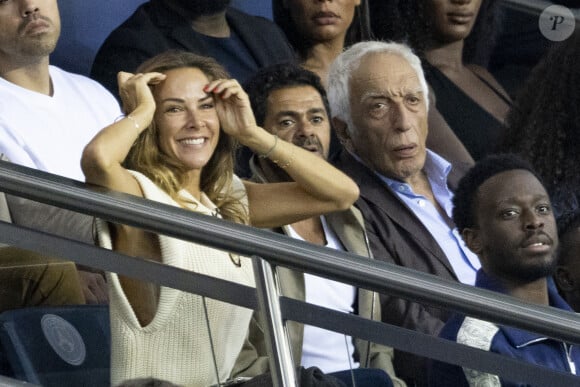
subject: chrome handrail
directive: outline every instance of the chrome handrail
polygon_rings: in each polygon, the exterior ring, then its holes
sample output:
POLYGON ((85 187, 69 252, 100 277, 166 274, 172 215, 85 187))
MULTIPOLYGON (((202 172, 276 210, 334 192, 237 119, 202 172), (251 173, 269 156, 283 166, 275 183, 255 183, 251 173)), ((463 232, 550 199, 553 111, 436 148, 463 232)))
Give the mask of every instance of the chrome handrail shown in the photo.
POLYGON ((97 188, 89 189, 82 183, 40 171, 5 162, 0 162, 0 187, 6 192, 49 204, 99 217, 108 221, 127 224, 181 239, 199 243, 246 256, 259 255, 274 264, 304 271, 379 292, 412 299, 432 305, 454 310, 501 324, 514 325, 558 339, 580 344, 580 316, 551 308, 529 304, 505 295, 465 285, 396 265, 365 259, 353 254, 333 250, 289 238, 285 236, 203 215, 129 195, 97 188))
MULTIPOLYGON (((409 269, 315 246, 280 235, 229 222, 124 194, 89 188, 82 183, 5 162, 0 162, 0 186, 5 192, 100 217, 109 221, 125 223, 152 231, 238 253, 247 256, 258 255, 272 263, 315 274, 380 292, 408 298, 451 309, 498 323, 517 326, 569 342, 580 343, 580 317, 574 314, 546 307, 528 304, 504 295, 448 281, 409 269)), ((250 288, 153 262, 129 257, 78 242, 0 222, 0 242, 37 250, 105 270, 134 276, 163 285, 204 295, 251 308, 257 307, 255 291, 250 288)), ((387 336, 393 337, 393 332, 411 335, 425 342, 444 347, 438 339, 400 328, 382 324, 387 336)), ((300 314, 288 312, 293 301, 281 297, 283 317, 305 322, 300 314)), ((410 344, 395 340, 394 348, 425 355, 421 348, 417 349, 410 344)), ((434 358, 454 361, 460 357, 447 358, 436 350, 434 358)), ((492 359, 495 354, 483 353, 481 359, 492 359)), ((529 364, 521 363, 521 369, 533 369, 529 364)), ((505 364, 519 364, 512 359, 505 359, 505 364)), ((525 379, 526 375, 515 369, 513 375, 520 375, 525 379)), ((472 348, 465 348, 466 353, 479 352, 472 348)), ((391 345, 375 335, 376 341, 391 345)), ((361 333, 363 338, 373 332, 361 333)), ((336 325, 332 330, 341 331, 336 325)))

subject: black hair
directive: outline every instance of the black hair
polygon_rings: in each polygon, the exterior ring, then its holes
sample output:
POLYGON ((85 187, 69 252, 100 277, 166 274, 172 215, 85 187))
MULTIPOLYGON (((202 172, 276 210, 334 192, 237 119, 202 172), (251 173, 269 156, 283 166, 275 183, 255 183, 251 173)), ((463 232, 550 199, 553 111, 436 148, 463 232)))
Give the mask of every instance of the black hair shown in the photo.
MULTIPOLYGON (((573 232, 579 228, 580 228, 580 209, 574 208, 566 211, 557 217, 558 236, 560 241, 560 246, 558 256, 558 263, 563 266, 576 265, 577 261, 576 249, 571 245, 566 245, 566 243, 571 243, 566 241, 566 235, 573 232)), ((565 294, 559 286, 558 288, 561 294, 565 294)))
POLYGON ((486 181, 492 177, 503 172, 514 170, 526 170, 535 176, 540 182, 542 181, 529 163, 516 155, 512 154, 498 154, 496 155, 489 155, 480 160, 462 177, 454 194, 453 201, 454 208, 452 214, 453 220, 460 233, 466 228, 474 227, 476 223, 476 202, 477 192, 480 186, 486 181))
POLYGON ((427 13, 425 4, 423 0, 377 0, 369 3, 371 28, 375 37, 380 40, 402 42, 408 45, 422 58, 427 45, 427 38, 429 35, 429 20, 426 16, 427 13))
POLYGON ((580 155, 578 151, 580 144, 580 73, 577 62, 580 57, 580 31, 577 31, 564 42, 554 45, 551 49, 532 71, 529 78, 516 97, 515 104, 507 116, 504 137, 498 151, 516 153, 529 161, 546 183, 546 187, 552 198, 554 205, 560 213, 576 208, 580 191, 580 155))
MULTIPOLYGON (((283 0, 272 0, 273 18, 275 22, 282 30, 285 34, 288 40, 296 52, 303 58, 312 44, 299 33, 288 9, 284 7, 283 0)), ((369 12, 369 0, 361 0, 360 5, 355 8, 355 13, 352 22, 347 31, 344 46, 346 48, 355 43, 372 39, 371 27, 369 12)))
MULTIPOLYGON (((372 34, 377 38, 383 40, 390 40, 407 43, 412 48, 420 58, 424 59, 424 52, 428 49, 432 34, 432 24, 426 0, 376 0, 369 3, 372 34)), ((501 19, 498 10, 498 0, 483 0, 475 23, 471 32, 465 40, 463 52, 463 59, 465 63, 474 63, 485 67, 488 65, 492 50, 497 40, 501 19)))
POLYGON ((557 218, 558 234, 561 239, 568 232, 580 227, 580 209, 577 208, 572 210, 567 211, 562 214, 557 218))
POLYGON ((243 87, 249 97, 258 126, 263 126, 266 114, 267 106, 267 99, 273 91, 283 88, 301 86, 310 86, 317 90, 321 97, 327 114, 331 118, 329 104, 325 90, 318 75, 295 64, 291 63, 284 63, 271 66, 260 69, 254 76, 247 80, 243 87))

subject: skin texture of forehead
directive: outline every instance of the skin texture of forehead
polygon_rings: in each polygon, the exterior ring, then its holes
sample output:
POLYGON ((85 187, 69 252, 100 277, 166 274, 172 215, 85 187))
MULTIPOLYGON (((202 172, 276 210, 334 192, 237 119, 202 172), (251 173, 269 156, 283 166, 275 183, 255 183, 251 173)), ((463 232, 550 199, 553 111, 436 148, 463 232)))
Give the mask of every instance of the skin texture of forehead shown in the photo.
POLYGON ((351 85, 356 82, 365 82, 372 84, 374 80, 386 78, 397 80, 403 77, 417 80, 417 86, 420 87, 417 74, 405 58, 398 54, 394 53, 373 52, 366 55, 360 60, 358 67, 352 74, 350 79, 351 85))
POLYGON ((274 90, 268 95, 267 102, 268 103, 267 116, 271 116, 274 112, 274 110, 278 110, 279 105, 273 103, 274 99, 278 103, 280 102, 292 104, 304 102, 310 102, 312 107, 320 107, 324 110, 324 105, 319 92, 313 87, 309 85, 295 85, 279 88, 274 90), (300 98, 297 98, 295 93, 299 94, 300 98))
MULTIPOLYGON (((496 205, 503 201, 517 199, 516 194, 521 194, 518 191, 522 186, 510 184, 515 180, 524 181, 527 185, 536 188, 535 194, 548 197, 547 192, 540 181, 529 171, 522 169, 514 169, 501 172, 488 178, 481 184, 477 190, 477 203, 479 208, 482 201, 489 203, 492 197, 497 199, 492 203, 496 205)), ((525 194, 531 194, 532 192, 526 191, 525 194)))
POLYGON ((197 88, 201 85, 204 86, 209 83, 209 79, 203 71, 195 67, 182 67, 180 68, 172 69, 165 72, 167 78, 154 87, 154 94, 156 98, 166 97, 177 98, 185 97, 185 95, 174 95, 176 90, 182 93, 192 93, 197 95, 200 97, 208 95, 201 88, 197 88), (181 81, 179 80, 187 80, 187 82, 181 81))

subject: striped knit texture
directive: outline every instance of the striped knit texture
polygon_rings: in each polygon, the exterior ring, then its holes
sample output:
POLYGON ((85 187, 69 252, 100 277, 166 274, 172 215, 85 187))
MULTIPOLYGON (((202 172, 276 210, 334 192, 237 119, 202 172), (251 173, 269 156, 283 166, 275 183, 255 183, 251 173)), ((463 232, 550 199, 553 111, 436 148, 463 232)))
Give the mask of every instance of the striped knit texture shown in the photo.
MULTIPOLYGON (((145 327, 141 327, 121 287, 118 277, 115 273, 108 273, 110 300, 111 339, 111 383, 115 385, 127 379, 151 377, 167 380, 180 385, 206 387, 217 382, 205 316, 201 297, 174 289, 162 287, 158 309, 153 321, 145 327)), ((212 248, 159 235, 159 240, 164 263, 216 277, 226 279, 254 287, 254 281, 251 260, 242 256, 242 268, 234 266, 227 253, 212 248)), ((221 381, 227 379, 244 342, 252 312, 247 309, 206 298, 211 332, 221 381)), ((132 172, 139 182, 147 199, 178 206, 175 202, 146 177, 136 172, 132 172)), ((112 245, 108 225, 102 221, 97 221, 100 246, 111 249, 112 245)), ((210 215, 215 207, 207 198, 203 198, 194 211, 210 215)), ((243 186, 240 180, 236 179, 236 187, 243 186)))

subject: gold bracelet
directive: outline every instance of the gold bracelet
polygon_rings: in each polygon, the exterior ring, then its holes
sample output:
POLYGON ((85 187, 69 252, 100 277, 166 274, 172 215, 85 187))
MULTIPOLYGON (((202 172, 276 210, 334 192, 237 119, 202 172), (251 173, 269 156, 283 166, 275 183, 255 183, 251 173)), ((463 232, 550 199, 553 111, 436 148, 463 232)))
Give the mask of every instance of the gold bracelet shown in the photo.
POLYGON ((274 134, 274 143, 273 145, 266 153, 262 154, 259 155, 259 158, 268 158, 272 153, 276 147, 278 143, 278 136, 274 134))
POLYGON ((134 125, 136 129, 137 133, 138 137, 139 136, 141 132, 139 123, 137 121, 134 117, 129 114, 124 118, 126 118, 133 122, 134 125))
POLYGON ((295 146, 292 145, 291 152, 291 153, 288 159, 283 163, 282 164, 280 160, 272 160, 272 162, 276 164, 279 167, 283 169, 285 169, 289 167, 292 163, 294 159, 295 155, 295 146))
POLYGON ((131 121, 132 121, 136 129, 138 137, 141 133, 140 126, 134 117, 129 114, 130 115, 126 115, 122 114, 115 119, 114 122, 115 123, 123 119, 127 118, 131 121))

